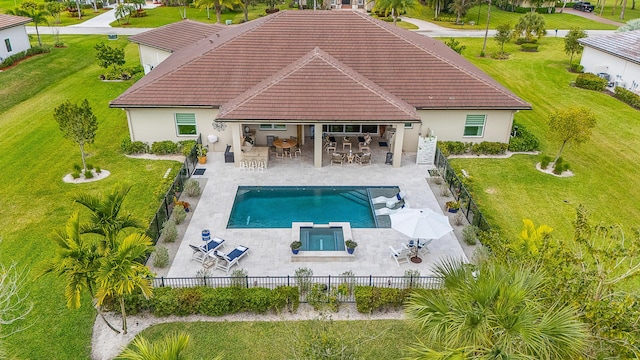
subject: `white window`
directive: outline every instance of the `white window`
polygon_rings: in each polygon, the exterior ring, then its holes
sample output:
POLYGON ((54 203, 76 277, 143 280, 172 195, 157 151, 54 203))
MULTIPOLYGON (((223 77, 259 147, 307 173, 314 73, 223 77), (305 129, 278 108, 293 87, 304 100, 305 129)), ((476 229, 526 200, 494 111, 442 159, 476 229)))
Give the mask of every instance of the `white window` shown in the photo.
POLYGON ((358 0, 358 4, 359 6, 363 6, 364 4, 364 0, 358 0))
POLYGON ((486 119, 486 115, 467 115, 465 125, 464 132, 463 136, 468 137, 481 137, 483 136, 486 119))
POLYGON ((196 121, 195 114, 191 113, 176 113, 175 116, 176 130, 178 136, 183 136, 196 135, 197 133, 196 121))
POLYGON ((413 123, 404 123, 404 128, 407 129, 412 129, 413 127, 413 123))
POLYGON ((288 127, 284 124, 260 124, 259 127, 260 130, 286 130, 287 128, 288 127))
POLYGON ((7 39, 4 39, 4 41, 7 52, 11 53, 12 52, 12 48, 11 43, 9 38, 5 38, 7 39))

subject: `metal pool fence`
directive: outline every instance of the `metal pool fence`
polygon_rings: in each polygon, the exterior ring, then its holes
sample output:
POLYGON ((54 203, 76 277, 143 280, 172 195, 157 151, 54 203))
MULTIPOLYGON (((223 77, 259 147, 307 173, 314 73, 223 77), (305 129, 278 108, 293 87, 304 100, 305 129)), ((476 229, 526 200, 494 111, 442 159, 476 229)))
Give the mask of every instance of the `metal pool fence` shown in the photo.
POLYGON ((491 227, 479 209, 476 203, 472 198, 470 194, 463 184, 461 180, 450 165, 446 157, 441 153, 440 149, 436 148, 435 165, 437 168, 440 175, 448 185, 449 189, 455 198, 460 204, 460 210, 465 216, 469 223, 476 226, 480 229, 487 232, 491 231, 491 227))
POLYGON ((223 287, 235 287, 246 288, 259 287, 273 289, 280 286, 297 286, 300 290, 300 302, 306 302, 306 296, 314 286, 318 286, 324 292, 330 293, 335 292, 340 302, 355 303, 354 290, 356 286, 370 286, 382 288, 410 289, 419 288, 433 289, 439 287, 440 281, 438 277, 431 277, 407 275, 408 276, 263 276, 212 277, 208 276, 198 277, 169 278, 161 277, 153 279, 153 287, 160 287, 185 288, 203 286, 216 288, 223 287))

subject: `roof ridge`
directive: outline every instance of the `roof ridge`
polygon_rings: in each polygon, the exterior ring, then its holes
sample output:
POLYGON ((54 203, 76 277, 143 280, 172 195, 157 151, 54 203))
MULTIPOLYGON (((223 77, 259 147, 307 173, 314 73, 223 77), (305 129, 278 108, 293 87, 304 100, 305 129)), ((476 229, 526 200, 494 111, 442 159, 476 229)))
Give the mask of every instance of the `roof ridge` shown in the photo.
MULTIPOLYGON (((524 101, 499 84, 482 77, 455 63, 435 52, 430 49, 414 39, 410 39, 400 32, 398 32, 392 27, 385 22, 378 22, 370 16, 358 12, 357 14, 376 26, 384 30, 402 40, 414 46, 419 49, 461 71, 493 88, 498 91, 523 104, 527 104, 524 101)), ((430 39, 434 41, 438 41, 428 36, 418 35, 426 39, 430 39)), ((407 34, 415 35, 412 31, 405 34, 407 34)))
POLYGON ((218 117, 222 117, 260 95, 270 88, 278 84, 283 80, 291 76, 296 72, 304 67, 315 59, 320 59, 364 88, 387 102, 394 107, 413 118, 418 118, 414 107, 410 105, 398 97, 372 82, 362 75, 317 46, 281 70, 250 88, 235 98, 229 101, 221 107, 218 117))

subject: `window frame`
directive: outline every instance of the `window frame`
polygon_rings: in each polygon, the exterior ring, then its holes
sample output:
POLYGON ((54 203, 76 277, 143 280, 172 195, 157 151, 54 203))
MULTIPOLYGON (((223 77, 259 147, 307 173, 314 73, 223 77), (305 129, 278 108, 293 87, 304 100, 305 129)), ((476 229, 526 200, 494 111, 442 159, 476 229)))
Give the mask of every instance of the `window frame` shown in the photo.
POLYGON ((11 53, 12 51, 12 45, 10 39, 11 38, 5 38, 4 41, 5 47, 8 53, 11 53))
POLYGON ((286 131, 287 129, 287 125, 285 124, 259 124, 259 130, 264 131, 274 130, 275 131, 286 131))
POLYGON ((463 137, 469 137, 480 138, 484 137, 485 132, 487 115, 485 114, 467 114, 466 117, 463 132, 463 137), (476 135, 467 134, 467 128, 476 128, 476 135), (482 124, 479 123, 480 118, 482 118, 482 124))
POLYGON ((198 133, 198 129, 196 115, 195 113, 174 113, 174 121, 176 133, 177 137, 196 136, 198 133), (194 133, 181 133, 181 126, 193 126, 194 133), (192 117, 192 119, 187 119, 183 117, 192 117), (193 123, 185 123, 187 121, 192 122, 193 123), (182 118, 183 119, 179 119, 179 117, 182 118))

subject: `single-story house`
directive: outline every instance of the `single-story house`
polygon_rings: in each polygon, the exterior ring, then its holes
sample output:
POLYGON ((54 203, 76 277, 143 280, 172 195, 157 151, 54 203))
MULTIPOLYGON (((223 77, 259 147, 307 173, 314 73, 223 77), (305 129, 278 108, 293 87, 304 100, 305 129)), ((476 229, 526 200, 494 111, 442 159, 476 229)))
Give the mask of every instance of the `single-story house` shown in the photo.
MULTIPOLYGON (((283 11, 233 27, 228 27, 176 51, 109 105, 126 110, 131 140, 151 143, 155 141, 193 139, 202 134, 204 139, 216 137, 221 144, 230 144, 234 153, 240 153, 244 134, 251 134, 257 145, 267 145, 269 138, 295 136, 302 141, 314 137, 314 166, 322 165, 322 140, 319 134, 352 135, 366 133, 387 137, 393 155, 393 165, 399 167, 402 151, 417 152, 419 138, 434 135, 441 140, 508 142, 515 112, 530 109, 529 105, 441 42, 376 19, 362 12, 344 11, 283 11)), ((224 151, 226 147, 213 145, 213 151, 224 151)))
POLYGON ((167 58, 174 52, 187 46, 191 45, 197 41, 212 35, 224 29, 225 26, 217 24, 205 24, 200 22, 184 19, 184 20, 174 23, 139 34, 130 37, 129 40, 134 43, 138 44, 140 60, 146 74, 167 58))
POLYGON ((7 57, 14 55, 27 50, 31 47, 26 30, 25 25, 33 20, 27 17, 0 14, 0 41, 2 42, 0 45, 0 62, 7 57))
POLYGON ((640 30, 622 32, 609 35, 590 37, 578 40, 584 47, 580 64, 584 67, 584 72, 599 74, 608 74, 611 82, 616 86, 620 86, 640 94, 640 30))

